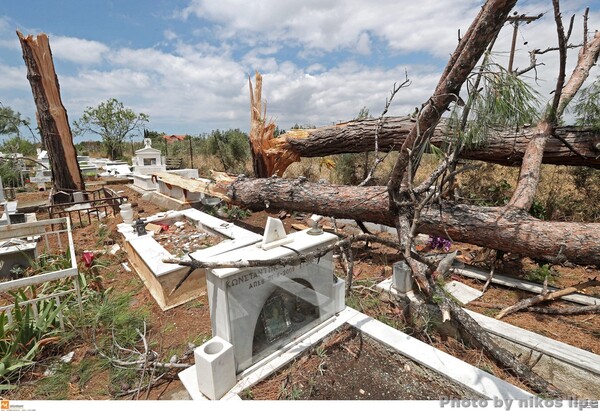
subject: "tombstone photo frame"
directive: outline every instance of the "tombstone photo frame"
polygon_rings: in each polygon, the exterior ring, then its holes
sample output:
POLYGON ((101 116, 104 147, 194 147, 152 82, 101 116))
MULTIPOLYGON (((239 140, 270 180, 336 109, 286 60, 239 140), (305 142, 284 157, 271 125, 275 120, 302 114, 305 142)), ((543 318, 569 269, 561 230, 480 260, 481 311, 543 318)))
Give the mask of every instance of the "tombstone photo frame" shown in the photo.
POLYGON ((283 298, 277 294, 270 297, 265 304, 262 313, 262 319, 265 336, 266 336, 269 342, 272 342, 281 336, 285 334, 290 330, 291 324, 288 311, 286 307, 283 298))

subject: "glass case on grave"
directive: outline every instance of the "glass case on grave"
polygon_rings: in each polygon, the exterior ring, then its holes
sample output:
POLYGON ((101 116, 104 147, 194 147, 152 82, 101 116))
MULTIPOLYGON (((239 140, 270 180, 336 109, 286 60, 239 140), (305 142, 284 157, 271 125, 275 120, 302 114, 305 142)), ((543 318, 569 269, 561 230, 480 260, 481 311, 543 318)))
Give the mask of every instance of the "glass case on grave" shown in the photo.
MULTIPOLYGON (((242 371, 283 347, 331 317, 335 314, 334 271, 332 252, 318 259, 295 266, 211 270, 207 275, 207 281, 213 326, 213 335, 218 335, 233 344, 237 373, 242 371)), ((337 239, 334 235, 326 233, 316 236, 307 235, 305 231, 289 235, 294 241, 284 246, 265 251, 254 245, 231 253, 231 258, 260 260, 275 259, 296 254, 301 251, 307 252, 329 245, 337 239)), ((225 261, 226 255, 220 256, 225 261)))

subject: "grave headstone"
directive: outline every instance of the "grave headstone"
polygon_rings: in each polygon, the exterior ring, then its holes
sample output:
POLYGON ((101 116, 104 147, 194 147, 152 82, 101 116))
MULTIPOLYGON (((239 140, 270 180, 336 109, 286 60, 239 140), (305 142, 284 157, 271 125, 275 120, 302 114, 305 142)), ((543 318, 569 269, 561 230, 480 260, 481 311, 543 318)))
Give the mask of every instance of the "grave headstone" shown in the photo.
MULTIPOLYGON (((333 316, 339 306, 339 285, 334 288, 334 270, 332 252, 318 259, 298 265, 234 269, 221 269, 207 270, 207 285, 213 330, 213 335, 221 337, 233 345, 237 372, 241 372, 333 316)), ((335 242, 338 238, 332 234, 311 235, 304 231, 291 234, 284 237, 289 240, 286 244, 266 249, 263 244, 257 244, 213 257, 211 261, 272 260, 292 256, 322 248, 335 242)), ((280 235, 274 235, 275 242, 281 240, 280 235)))

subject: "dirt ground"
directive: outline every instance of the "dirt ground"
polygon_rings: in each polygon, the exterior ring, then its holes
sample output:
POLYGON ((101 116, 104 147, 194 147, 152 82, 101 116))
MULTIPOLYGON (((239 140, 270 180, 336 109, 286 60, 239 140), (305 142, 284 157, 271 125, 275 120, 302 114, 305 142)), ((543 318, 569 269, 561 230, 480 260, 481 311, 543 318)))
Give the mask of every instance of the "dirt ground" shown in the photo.
POLYGON ((475 399, 480 397, 473 393, 387 348, 354 328, 347 326, 329 336, 322 342, 297 359, 288 367, 244 392, 242 398, 246 400, 428 400, 438 400, 442 397, 450 399, 475 399))
MULTIPOLYGON (((414 377, 414 391, 408 390, 402 399, 425 399, 432 395, 427 389, 437 383, 451 396, 466 394, 453 388, 433 374, 402 358, 392 355, 380 346, 359 336, 350 330, 345 330, 337 343, 325 342, 326 359, 318 356, 315 350, 298 360, 293 368, 246 392, 246 399, 273 399, 300 396, 307 399, 399 399, 398 388, 390 384, 397 369, 405 370, 404 375, 414 377), (368 376, 353 384, 352 377, 342 373, 349 368, 347 364, 353 364, 355 373, 360 376, 364 371, 368 376), (299 385, 303 386, 302 395, 294 391, 299 385)), ((106 266, 98 271, 101 287, 133 292, 132 308, 144 306, 149 310, 151 322, 148 337, 154 344, 156 351, 165 356, 175 353, 181 354, 190 343, 198 345, 210 338, 211 328, 207 296, 164 312, 158 306, 135 272, 126 270, 122 263, 128 262, 124 252, 112 256, 105 255, 106 266)), ((395 251, 379 245, 360 246, 355 247, 354 286, 352 296, 347 297, 347 304, 378 319, 403 330, 464 360, 519 385, 518 381, 504 373, 480 352, 466 347, 458 342, 426 331, 412 329, 403 322, 400 309, 393 303, 381 301, 373 286, 391 275, 391 264, 400 258, 395 251)), ((506 316, 505 321, 600 355, 600 315, 555 316, 526 312, 506 316)), ((115 226, 123 220, 118 216, 102 220, 110 233, 105 244, 99 244, 97 235, 98 225, 94 224, 73 230, 76 253, 80 259, 84 250, 106 251, 113 243, 123 245, 115 226)), ((83 389, 71 383, 68 399, 107 399, 127 387, 115 387, 107 392, 108 377, 106 372, 98 372, 83 389)), ((124 184, 109 186, 128 198, 134 209, 134 217, 145 217, 163 211, 157 205, 144 201, 139 193, 124 184)), ((560 287, 568 286, 599 275, 600 271, 589 267, 557 267, 558 274, 553 285, 560 287)), ((492 285, 479 301, 506 306, 531 295, 525 292, 492 285)), ((147 399, 173 399, 174 393, 179 393, 184 389, 174 372, 170 376, 147 392, 147 399)), ((521 277, 536 265, 529 259, 510 260, 515 256, 505 256, 503 265, 496 272, 521 277)), ((257 212, 235 223, 261 234, 269 213, 257 212)), ((22 399, 38 399, 31 388, 42 370, 37 370, 24 381, 17 395, 22 399)), ((18 193, 19 207, 47 199, 47 192, 18 193)), ((292 225, 304 224, 307 216, 278 212, 284 223, 287 231, 293 231, 292 225)), ((483 251, 478 247, 465 244, 454 244, 453 248, 461 248, 463 260, 468 263, 483 251)), ((88 340, 75 348, 74 364, 95 354, 88 340)), ((481 290, 483 282, 462 278, 454 278, 481 290)), ((497 310, 469 306, 468 308, 489 315, 497 314, 497 310)), ((600 288, 585 290, 588 295, 600 296, 600 288)), ((344 276, 344 271, 338 258, 336 270, 337 275, 344 276)), ((37 215, 38 220, 48 218, 47 213, 40 211, 37 215)), ((568 303, 556 302, 550 306, 562 306, 568 303)), ((134 396, 117 397, 126 400, 134 396)), ((434 398, 440 398, 437 390, 434 398)))

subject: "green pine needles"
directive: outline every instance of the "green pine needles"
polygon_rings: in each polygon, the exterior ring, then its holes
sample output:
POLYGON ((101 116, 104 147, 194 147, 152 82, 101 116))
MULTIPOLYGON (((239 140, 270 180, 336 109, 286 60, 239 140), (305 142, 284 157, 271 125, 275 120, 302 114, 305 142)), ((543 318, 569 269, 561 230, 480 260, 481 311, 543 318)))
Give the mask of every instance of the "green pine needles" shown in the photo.
POLYGON ((573 112, 576 118, 575 124, 580 127, 589 127, 596 131, 600 131, 600 79, 597 78, 592 84, 580 91, 577 101, 574 107, 573 112))
POLYGON ((540 95, 528 84, 519 77, 493 62, 484 62, 484 66, 470 78, 467 84, 469 92, 468 101, 464 107, 458 107, 452 114, 450 124, 455 131, 457 137, 464 139, 465 147, 470 148, 485 146, 491 132, 498 131, 514 130, 527 125, 538 123, 540 116, 540 95), (466 112, 467 118, 464 129, 460 129, 466 112))

